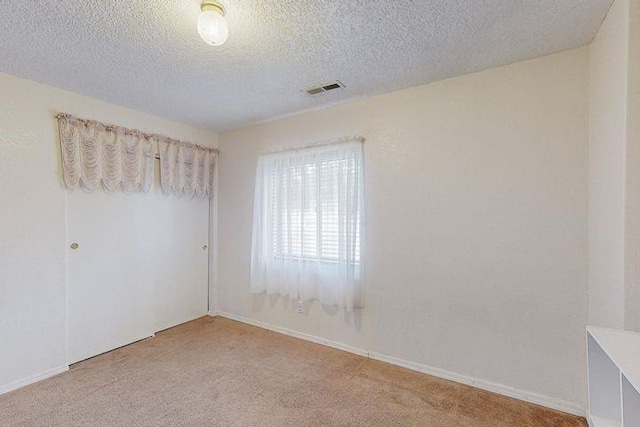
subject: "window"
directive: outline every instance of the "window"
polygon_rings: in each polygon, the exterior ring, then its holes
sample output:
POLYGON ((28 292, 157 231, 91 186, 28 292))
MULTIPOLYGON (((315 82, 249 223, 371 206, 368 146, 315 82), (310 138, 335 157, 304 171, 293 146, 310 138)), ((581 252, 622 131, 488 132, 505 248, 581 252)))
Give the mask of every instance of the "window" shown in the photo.
POLYGON ((351 141, 263 155, 258 162, 255 191, 252 258, 252 292, 285 295, 301 300, 318 299, 324 304, 341 306, 350 310, 361 305, 359 296, 362 278, 362 266, 364 199, 362 140, 351 141))

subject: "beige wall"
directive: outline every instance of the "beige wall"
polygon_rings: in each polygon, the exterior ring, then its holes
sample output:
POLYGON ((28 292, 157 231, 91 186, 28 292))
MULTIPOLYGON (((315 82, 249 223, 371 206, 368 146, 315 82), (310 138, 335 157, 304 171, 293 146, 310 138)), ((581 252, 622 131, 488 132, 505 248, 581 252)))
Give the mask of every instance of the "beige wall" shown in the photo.
POLYGON ((529 399, 578 412, 585 403, 584 329, 587 318, 587 252, 588 48, 576 50, 280 120, 221 135, 220 200, 219 309, 224 312, 445 371, 496 385, 500 392, 527 393, 529 399), (366 308, 352 316, 313 304, 307 314, 300 315, 282 300, 249 295, 252 206, 257 154, 272 147, 302 144, 355 134, 364 136, 367 209, 366 308))
POLYGON ((102 121, 185 139, 207 145, 217 145, 217 135, 57 89, 4 74, 0 74, 0 171, 0 282, 0 392, 18 383, 62 367, 66 364, 65 351, 65 263, 66 245, 65 192, 61 180, 57 126, 54 115, 61 111, 102 121))
POLYGON ((620 328, 624 327, 624 249, 625 219, 625 186, 627 86, 628 18, 629 0, 618 0, 614 4, 591 46, 590 65, 589 192, 589 323, 593 325, 620 328))

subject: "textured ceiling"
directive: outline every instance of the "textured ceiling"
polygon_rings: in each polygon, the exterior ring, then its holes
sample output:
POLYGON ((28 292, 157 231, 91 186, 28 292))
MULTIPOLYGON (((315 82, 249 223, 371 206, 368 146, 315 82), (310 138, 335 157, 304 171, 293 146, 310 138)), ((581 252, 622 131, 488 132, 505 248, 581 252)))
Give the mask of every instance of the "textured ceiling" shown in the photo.
POLYGON ((200 40, 195 27, 199 6, 198 0, 56 0, 0 0, 0 71, 9 73, 149 113, 217 131, 225 131, 296 112, 338 104, 360 97, 378 94, 540 56, 589 44, 613 0, 225 0, 231 36, 223 47, 210 47, 200 40), (306 94, 304 88, 339 79, 347 88, 313 97, 306 94))

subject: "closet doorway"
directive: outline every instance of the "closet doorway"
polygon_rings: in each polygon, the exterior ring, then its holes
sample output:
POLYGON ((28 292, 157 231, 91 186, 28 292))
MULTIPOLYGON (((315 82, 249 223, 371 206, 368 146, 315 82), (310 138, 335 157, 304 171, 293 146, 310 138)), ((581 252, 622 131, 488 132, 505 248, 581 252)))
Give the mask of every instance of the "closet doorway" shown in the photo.
POLYGON ((66 195, 67 227, 67 362, 71 364, 150 336, 156 332, 205 315, 208 307, 209 223, 210 213, 209 200, 162 195, 157 184, 148 194, 98 191, 89 194, 79 190, 66 195))

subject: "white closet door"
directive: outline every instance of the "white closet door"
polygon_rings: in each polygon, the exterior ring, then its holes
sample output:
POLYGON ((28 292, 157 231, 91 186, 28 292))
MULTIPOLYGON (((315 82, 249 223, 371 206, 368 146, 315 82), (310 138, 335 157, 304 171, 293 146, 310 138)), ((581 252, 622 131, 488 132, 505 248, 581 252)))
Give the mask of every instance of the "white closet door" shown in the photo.
POLYGON ((159 237, 155 239, 154 250, 156 258, 153 266, 155 282, 154 315, 154 332, 160 331, 196 318, 206 315, 208 310, 209 203, 208 199, 203 200, 160 196, 154 214, 159 230, 159 237))
POLYGON ((208 201, 164 196, 160 194, 127 194, 119 192, 109 194, 100 190, 90 194, 77 191, 67 196, 68 291, 67 296, 67 363, 76 362, 153 335, 157 331, 205 315, 207 311, 208 251, 202 247, 208 244, 208 201), (77 249, 70 248, 73 243, 79 244, 77 249))

